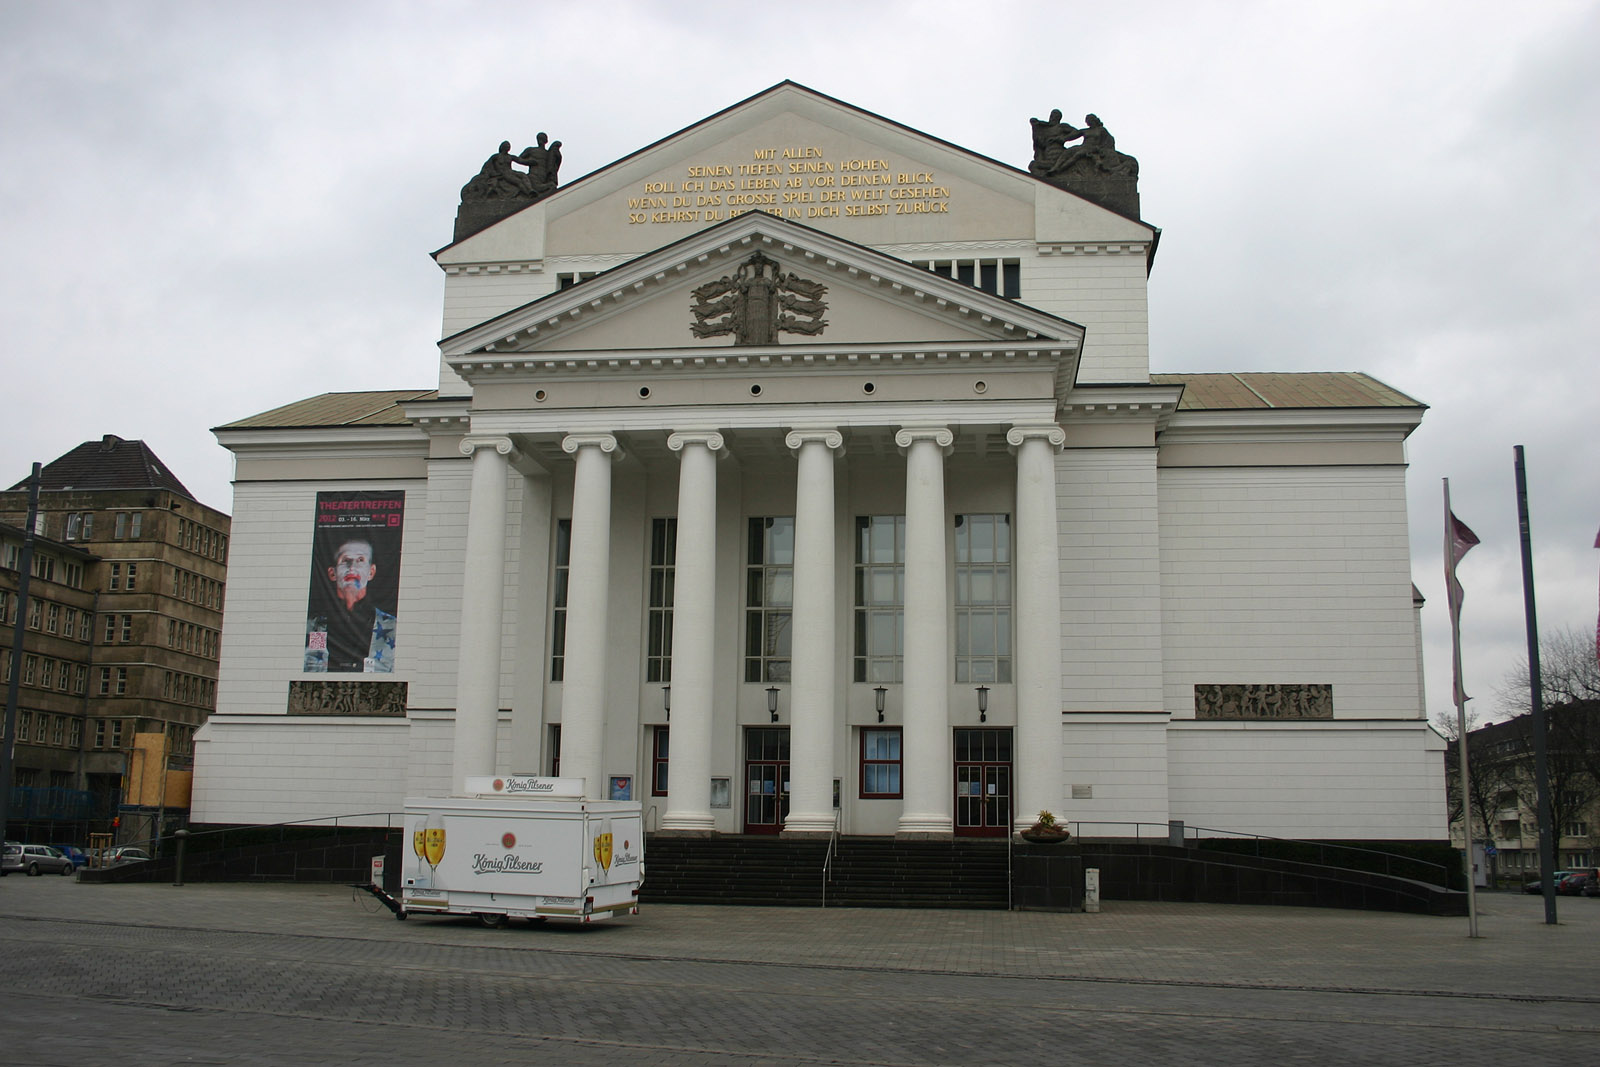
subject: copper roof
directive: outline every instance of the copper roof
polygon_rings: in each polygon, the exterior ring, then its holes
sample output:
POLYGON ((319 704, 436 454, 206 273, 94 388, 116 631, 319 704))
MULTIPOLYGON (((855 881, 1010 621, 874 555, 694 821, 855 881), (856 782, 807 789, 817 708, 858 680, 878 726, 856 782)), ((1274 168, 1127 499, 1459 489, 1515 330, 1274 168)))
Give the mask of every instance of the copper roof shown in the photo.
POLYGON ((408 424, 401 405, 412 401, 436 398, 439 392, 432 390, 394 390, 328 393, 302 400, 220 426, 217 430, 404 425, 408 424))
POLYGON ((1184 389, 1178 410, 1300 409, 1323 408, 1426 407, 1422 403, 1363 373, 1355 372, 1317 372, 1297 373, 1246 372, 1236 373, 1151 374, 1151 383, 1183 385, 1184 389))

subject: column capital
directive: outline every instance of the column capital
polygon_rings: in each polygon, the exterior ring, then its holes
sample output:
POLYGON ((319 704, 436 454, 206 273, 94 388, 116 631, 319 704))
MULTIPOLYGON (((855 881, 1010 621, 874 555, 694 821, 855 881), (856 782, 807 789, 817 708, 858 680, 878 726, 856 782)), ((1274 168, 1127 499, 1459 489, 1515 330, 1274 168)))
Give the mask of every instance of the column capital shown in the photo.
POLYGON ((458 447, 462 455, 470 457, 479 449, 490 448, 502 456, 515 457, 516 451, 514 444, 507 435, 469 434, 462 437, 458 447))
POLYGON ((895 433, 895 445, 903 452, 909 449, 916 441, 929 440, 936 444, 947 457, 953 450, 954 434, 947 426, 903 426, 895 433))
POLYGON ((796 454, 805 443, 820 442, 831 451, 844 455, 842 432, 835 427, 797 427, 789 431, 785 438, 785 446, 796 454))
POLYGON ((607 433, 589 433, 587 434, 569 434, 562 439, 561 446, 564 452, 575 455, 584 447, 594 447, 604 454, 610 454, 615 461, 623 458, 623 453, 615 435, 607 433))
POLYGON ((1059 450, 1064 446, 1066 437, 1064 430, 1056 424, 1018 424, 1011 427, 1006 434, 1006 440, 1010 450, 1014 452, 1030 439, 1043 439, 1050 445, 1053 451, 1059 450))
POLYGON ((667 439, 667 446, 670 451, 678 452, 690 445, 703 445, 713 453, 719 455, 725 453, 725 441, 721 432, 716 430, 680 430, 671 432, 667 439))

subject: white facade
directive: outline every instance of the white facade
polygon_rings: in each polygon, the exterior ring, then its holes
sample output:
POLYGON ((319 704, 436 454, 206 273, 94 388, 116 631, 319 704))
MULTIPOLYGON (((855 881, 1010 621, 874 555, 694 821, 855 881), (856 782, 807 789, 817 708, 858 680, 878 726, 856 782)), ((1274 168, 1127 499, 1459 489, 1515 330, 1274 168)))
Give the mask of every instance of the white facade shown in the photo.
POLYGON ((787 83, 658 142, 437 253, 447 283, 438 392, 333 394, 228 425, 218 437, 237 457, 234 533, 218 709, 197 740, 194 820, 230 824, 402 810, 404 797, 458 791, 467 775, 561 770, 602 798, 625 778, 653 830, 733 833, 781 828, 760 815, 763 780, 787 784, 787 832, 928 835, 1005 832, 1046 808, 1097 836, 1168 821, 1287 837, 1443 839, 1442 745, 1423 720, 1404 499, 1404 443, 1423 407, 1362 375, 1150 375, 1145 288, 1157 231, 1017 171, 787 83), (304 674, 310 532, 319 492, 405 492, 394 671, 382 674, 304 674), (826 286, 826 328, 760 345, 692 334, 694 290, 735 274, 757 252, 797 279, 826 286), (287 698, 291 684, 404 684, 403 714, 307 715, 287 698), (651 550, 665 519, 676 522, 673 595, 664 602, 651 550), (1197 687, 1254 686, 1260 707, 1206 712, 1197 687), (751 554, 769 518, 782 556, 773 573, 751 554), (857 552, 874 530, 904 545, 880 565, 857 552), (792 600, 755 602, 762 581, 792 581, 792 600), (775 203, 730 218, 731 198, 772 193, 775 203), (881 603, 857 596, 875 578, 889 593, 881 603), (670 729, 665 766, 653 758, 660 728, 670 729), (670 722, 658 672, 670 663, 670 722), (1310 686, 1330 695, 1311 718, 1310 686), (651 636, 670 612, 671 640, 651 636))

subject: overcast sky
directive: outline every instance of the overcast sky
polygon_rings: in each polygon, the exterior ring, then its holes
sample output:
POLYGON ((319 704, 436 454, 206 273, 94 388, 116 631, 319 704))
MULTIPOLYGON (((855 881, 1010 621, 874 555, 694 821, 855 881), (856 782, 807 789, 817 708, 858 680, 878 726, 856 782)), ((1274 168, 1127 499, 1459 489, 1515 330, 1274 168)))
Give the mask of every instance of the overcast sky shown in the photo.
POLYGON ((1362 370, 1431 405, 1408 447, 1414 581, 1429 600, 1424 619, 1430 712, 1449 711, 1449 629, 1443 596, 1441 478, 1450 477, 1455 511, 1484 541, 1463 563, 1466 684, 1482 712, 1525 648, 1512 445, 1526 445, 1541 626, 1593 628, 1597 604, 1600 275, 1600 2, 1047 3, 816 3, 709 5, 626 3, 0 2, 0 292, 7 335, 0 457, 6 482, 104 432, 148 441, 203 502, 229 510, 231 461, 209 428, 319 391, 435 386, 443 277, 427 255, 449 242, 459 190, 501 139, 530 144, 539 129, 562 141, 567 182, 786 78, 1019 167, 1031 158, 1028 117, 1096 111, 1140 166, 1144 217, 1164 230, 1150 285, 1153 371, 1362 370))

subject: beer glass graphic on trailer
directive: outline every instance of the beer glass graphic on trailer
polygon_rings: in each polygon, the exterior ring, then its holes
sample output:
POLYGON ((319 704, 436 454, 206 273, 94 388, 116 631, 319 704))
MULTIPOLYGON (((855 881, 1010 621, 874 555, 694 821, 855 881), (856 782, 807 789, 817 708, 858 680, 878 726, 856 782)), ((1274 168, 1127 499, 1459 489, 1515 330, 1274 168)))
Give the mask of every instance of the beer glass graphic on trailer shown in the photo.
MULTIPOLYGON (((417 860, 417 876, 413 881, 413 885, 420 887, 424 885, 422 866, 426 861, 425 834, 426 816, 415 823, 411 837, 412 848, 417 860)), ((431 887, 431 878, 426 884, 431 887)))

